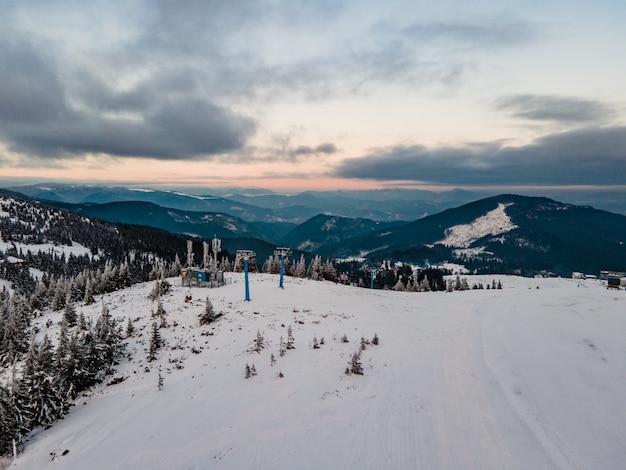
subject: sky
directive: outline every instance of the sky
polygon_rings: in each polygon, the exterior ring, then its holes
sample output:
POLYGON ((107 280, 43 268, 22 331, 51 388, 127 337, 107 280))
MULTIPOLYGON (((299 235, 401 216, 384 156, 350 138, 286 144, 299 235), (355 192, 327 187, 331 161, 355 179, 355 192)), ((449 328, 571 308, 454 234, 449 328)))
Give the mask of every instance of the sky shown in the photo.
POLYGON ((405 187, 425 189, 546 187, 626 190, 626 62, 624 58, 626 3, 617 0, 581 1, 366 1, 146 1, 1 0, 0 15, 0 181, 21 183, 59 181, 170 187, 255 186, 279 191, 405 187))

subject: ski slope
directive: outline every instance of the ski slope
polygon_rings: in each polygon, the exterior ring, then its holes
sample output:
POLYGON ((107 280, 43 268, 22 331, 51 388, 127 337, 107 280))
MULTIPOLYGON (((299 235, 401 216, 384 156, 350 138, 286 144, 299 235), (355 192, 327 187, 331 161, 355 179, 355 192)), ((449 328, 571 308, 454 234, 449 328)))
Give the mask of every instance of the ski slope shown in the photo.
MULTIPOLYGON (((232 274, 232 284, 213 290, 192 287, 192 303, 183 302, 187 288, 177 287, 163 301, 169 327, 160 331, 167 343, 153 363, 145 361, 154 303, 146 299, 153 284, 140 285, 103 297, 114 318, 135 318, 136 334, 127 340, 131 360, 118 365, 115 377, 127 377, 121 384, 99 387, 80 399, 69 415, 50 429, 36 432, 10 468, 21 469, 312 469, 622 469, 626 457, 626 291, 608 291, 596 281, 561 279, 529 279, 504 276, 468 277, 469 282, 500 280, 504 289, 441 293, 415 293, 371 290, 285 277, 284 290, 278 289, 278 276, 250 274, 251 302, 244 302, 243 275, 232 274), (367 344, 361 355, 365 375, 345 375, 345 370, 362 337, 371 339, 377 333, 380 345, 367 344), (197 316, 204 310, 206 294, 222 317, 213 326, 198 327, 197 316), (296 348, 279 356, 280 338, 287 339, 287 327, 291 326, 296 348), (249 351, 259 330, 268 344, 260 353, 249 351), (259 375, 244 379, 245 364, 254 365, 259 375), (319 349, 312 349, 313 338, 325 340, 319 349), (162 391, 157 388, 159 368, 164 380, 162 391)), ((102 307, 98 304, 78 309, 94 319, 102 307)), ((53 336, 59 331, 55 318, 47 333, 53 336)))

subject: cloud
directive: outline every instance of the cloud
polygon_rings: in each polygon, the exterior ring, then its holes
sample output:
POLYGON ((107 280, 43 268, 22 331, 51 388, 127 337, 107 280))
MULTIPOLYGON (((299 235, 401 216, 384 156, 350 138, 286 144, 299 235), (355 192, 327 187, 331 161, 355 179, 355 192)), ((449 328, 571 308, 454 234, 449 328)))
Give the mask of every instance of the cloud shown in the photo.
MULTIPOLYGON (((147 2, 80 4, 61 3, 52 9, 44 2, 15 2, 0 6, 0 70, 9 72, 0 74, 0 143, 25 157, 52 160, 98 155, 117 157, 146 157, 165 160, 222 158, 225 153, 239 162, 269 158, 266 153, 254 154, 251 140, 261 129, 275 102, 299 99, 318 101, 378 93, 384 88, 396 86, 411 90, 432 86, 454 88, 474 66, 461 47, 468 44, 475 48, 514 46, 531 41, 535 33, 532 25, 521 23, 484 24, 472 23, 390 23, 374 26, 384 8, 377 5, 326 0, 318 2, 227 2, 208 0, 204 2, 147 2), (364 14, 355 21, 355 12, 364 14)), ((328 143, 326 147, 286 147, 280 158, 293 160, 311 155, 328 155, 338 150, 328 143)))
POLYGON ((104 154, 120 157, 148 157, 158 159, 206 158, 212 155, 240 149, 257 128, 254 120, 215 103, 201 93, 190 80, 168 81, 161 72, 130 89, 122 90, 105 83, 86 71, 81 74, 80 86, 73 87, 60 82, 58 66, 45 46, 31 41, 14 32, 1 39, 7 39, 4 47, 0 48, 0 69, 11 71, 0 76, 0 135, 11 151, 46 159, 80 157, 86 154, 104 154))
POLYGON ((416 39, 430 41, 443 39, 467 46, 485 48, 497 48, 523 45, 533 42, 538 36, 538 28, 530 23, 518 22, 504 22, 483 24, 466 22, 433 22, 431 23, 414 23, 402 30, 408 36, 416 39))
POLYGON ((570 124, 585 123, 603 123, 615 116, 616 112, 612 107, 602 102, 572 97, 548 95, 519 94, 502 97, 495 102, 496 109, 507 113, 511 116, 516 118, 539 121, 550 121, 570 124))
POLYGON ((296 148, 289 151, 289 154, 292 159, 295 159, 301 156, 307 156, 323 154, 325 155, 329 155, 337 152, 337 147, 332 143, 323 143, 314 148, 307 146, 300 146, 296 148))
POLYGON ((430 149, 421 145, 395 147, 377 150, 366 156, 343 161, 335 169, 334 176, 340 177, 384 181, 414 181, 453 185, 623 185, 626 172, 626 127, 607 127, 603 128, 589 128, 548 135, 537 139, 528 145, 517 147, 506 146, 502 141, 430 149))

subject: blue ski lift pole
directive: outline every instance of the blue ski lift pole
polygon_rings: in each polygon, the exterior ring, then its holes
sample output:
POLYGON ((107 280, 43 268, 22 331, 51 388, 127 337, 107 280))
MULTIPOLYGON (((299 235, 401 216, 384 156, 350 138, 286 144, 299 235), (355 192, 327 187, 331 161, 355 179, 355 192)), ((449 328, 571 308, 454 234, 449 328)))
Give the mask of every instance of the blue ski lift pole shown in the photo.
POLYGON ((280 277, 279 286, 282 290, 283 286, 284 266, 284 258, 285 257, 281 256, 280 271, 280 277))
POLYGON ((244 259, 245 287, 245 301, 250 301, 249 285, 248 268, 248 263, 249 263, 248 259, 244 259))
POLYGON ((285 257, 291 255, 292 253, 291 249, 287 247, 277 247, 274 251, 274 256, 280 256, 280 273, 279 286, 282 290, 283 286, 284 269, 285 257))
POLYGON ((249 259, 256 257, 256 253, 251 250, 237 250, 237 255, 238 259, 243 259, 244 263, 244 268, 245 290, 245 301, 250 301, 249 284, 249 278, 248 274, 249 268, 249 259))

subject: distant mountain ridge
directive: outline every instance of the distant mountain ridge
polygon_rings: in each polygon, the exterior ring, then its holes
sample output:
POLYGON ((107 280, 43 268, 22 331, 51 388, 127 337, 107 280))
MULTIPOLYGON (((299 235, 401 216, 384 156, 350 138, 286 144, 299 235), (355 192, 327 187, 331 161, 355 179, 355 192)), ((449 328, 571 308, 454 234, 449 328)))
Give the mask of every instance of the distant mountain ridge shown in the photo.
POLYGON ((78 204, 135 201, 149 202, 164 207, 188 211, 225 213, 249 222, 293 223, 297 225, 320 213, 327 213, 350 218, 364 218, 380 221, 409 221, 480 198, 480 194, 457 190, 441 193, 413 190, 389 190, 306 192, 294 195, 285 195, 268 192, 263 194, 231 193, 222 196, 208 195, 194 195, 176 191, 165 191, 149 189, 80 185, 52 184, 15 186, 9 189, 34 198, 51 201, 78 204))
POLYGON ((85 216, 95 217, 113 222, 144 225, 162 229, 174 233, 186 234, 203 238, 211 238, 215 236, 233 238, 256 237, 266 240, 277 238, 283 235, 293 228, 293 224, 278 223, 266 224, 255 222, 249 222, 226 213, 210 212, 186 211, 163 207, 153 203, 140 201, 122 201, 98 204, 75 204, 55 202, 48 202, 49 204, 79 213, 85 216))
POLYGON ((275 245, 289 246, 295 250, 334 259, 359 257, 377 261, 386 259, 423 265, 435 265, 445 262, 455 262, 478 272, 499 272, 531 275, 541 271, 569 275, 574 271, 597 273, 603 269, 626 271, 626 217, 590 207, 561 203, 548 198, 505 194, 478 200, 409 222, 384 222, 363 218, 350 218, 328 213, 320 213, 299 224, 278 222, 272 217, 262 222, 245 220, 228 213, 187 211, 163 207, 150 202, 129 201, 100 204, 95 203, 74 205, 56 202, 50 204, 75 211, 85 216, 101 218, 109 221, 148 225, 172 232, 206 238, 221 237, 230 250, 241 248, 243 243, 258 247, 260 260, 271 255, 275 245))

